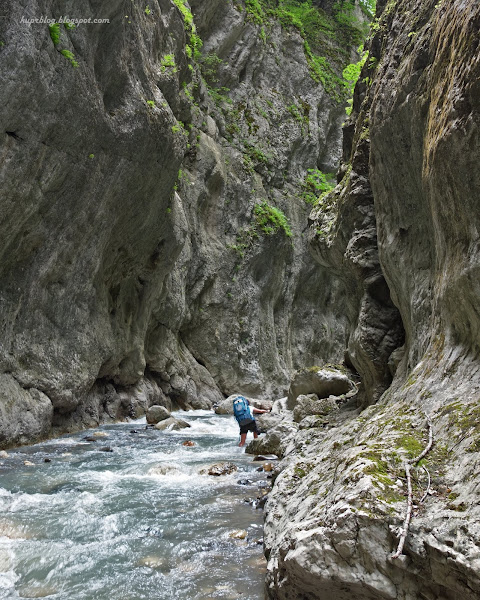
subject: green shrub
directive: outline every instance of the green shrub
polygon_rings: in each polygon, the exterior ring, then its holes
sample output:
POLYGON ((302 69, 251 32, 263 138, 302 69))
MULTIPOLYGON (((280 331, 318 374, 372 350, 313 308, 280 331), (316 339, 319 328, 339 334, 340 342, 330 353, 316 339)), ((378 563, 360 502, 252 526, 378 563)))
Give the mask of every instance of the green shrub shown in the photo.
POLYGON ((292 237, 292 233, 285 214, 279 209, 268 204, 266 199, 259 204, 255 205, 254 210, 255 226, 268 236, 276 233, 281 229, 287 237, 292 237))

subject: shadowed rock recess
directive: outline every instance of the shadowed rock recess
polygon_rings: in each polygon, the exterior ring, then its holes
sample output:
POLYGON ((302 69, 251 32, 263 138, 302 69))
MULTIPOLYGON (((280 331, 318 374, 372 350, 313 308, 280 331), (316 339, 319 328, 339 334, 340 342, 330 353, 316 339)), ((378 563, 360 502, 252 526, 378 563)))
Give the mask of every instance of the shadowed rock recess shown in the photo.
POLYGON ((364 66, 354 93, 353 110, 343 126, 345 98, 340 69, 359 58, 352 24, 372 2, 313 1, 309 20, 301 23, 307 3, 265 0, 154 0, 148 4, 103 0, 80 7, 72 0, 5 0, 0 21, 0 319, 0 445, 5 448, 106 421, 141 415, 150 407, 230 409, 224 398, 239 391, 258 403, 273 400, 272 414, 257 419, 267 432, 246 449, 280 456, 265 509, 266 598, 275 600, 472 600, 480 598, 480 508, 478 504, 480 440, 480 213, 478 205, 480 185, 480 5, 478 0, 377 0, 364 66), (109 23, 71 26, 24 22, 40 17, 105 18, 109 23), (339 164, 336 188, 324 194, 311 186, 313 174, 334 172, 339 164), (419 464, 417 460, 432 435, 434 444, 419 464), (406 545, 393 558, 403 532, 406 545))

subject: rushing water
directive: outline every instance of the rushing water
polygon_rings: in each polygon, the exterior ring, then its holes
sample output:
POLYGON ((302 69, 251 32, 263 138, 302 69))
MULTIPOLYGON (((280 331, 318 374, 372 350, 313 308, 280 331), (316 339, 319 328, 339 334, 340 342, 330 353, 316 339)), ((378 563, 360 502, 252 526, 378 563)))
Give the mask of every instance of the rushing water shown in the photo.
POLYGON ((178 432, 161 432, 137 422, 111 425, 11 451, 8 457, 0 460, 0 598, 50 598, 55 600, 228 599, 258 600, 263 597, 264 560, 262 556, 262 512, 244 500, 256 496, 265 476, 256 470, 258 465, 237 446, 238 430, 232 417, 218 416, 207 410, 180 414, 192 427, 178 432), (201 469, 221 461, 236 463, 238 471, 226 476, 216 477, 198 473, 201 469), (230 536, 234 530, 247 530, 248 538, 241 541, 230 536), (109 434, 92 443, 83 439, 95 432, 109 434), (193 440, 194 447, 182 446, 184 440, 193 440), (253 483, 242 485, 237 482, 246 479, 253 483), (99 450, 107 445, 113 452, 99 450), (31 461, 35 466, 24 465, 24 461, 31 461))

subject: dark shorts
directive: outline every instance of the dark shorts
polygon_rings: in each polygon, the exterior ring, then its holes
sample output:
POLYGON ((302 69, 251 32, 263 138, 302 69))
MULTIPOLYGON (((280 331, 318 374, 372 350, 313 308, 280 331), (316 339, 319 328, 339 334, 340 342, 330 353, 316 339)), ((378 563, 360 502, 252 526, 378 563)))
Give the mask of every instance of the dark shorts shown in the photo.
POLYGON ((245 434, 249 432, 250 431, 254 433, 258 433, 256 422, 257 421, 253 420, 250 422, 240 426, 240 434, 245 434))

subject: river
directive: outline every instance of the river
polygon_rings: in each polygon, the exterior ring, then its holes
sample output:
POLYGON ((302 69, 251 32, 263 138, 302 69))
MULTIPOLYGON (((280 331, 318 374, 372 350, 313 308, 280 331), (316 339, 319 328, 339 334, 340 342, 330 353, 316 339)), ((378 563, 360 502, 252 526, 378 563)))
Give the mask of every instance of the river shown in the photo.
POLYGON ((261 546, 263 511, 244 500, 258 496, 266 475, 257 471, 258 464, 238 446, 238 428, 232 417, 216 415, 210 410, 176 414, 192 426, 179 432, 160 432, 141 421, 109 425, 9 451, 8 457, 0 459, 0 599, 47 598, 54 600, 190 600, 227 599, 258 600, 262 598, 265 566, 261 546), (233 462, 239 470, 220 478, 199 473, 202 469, 221 461, 233 462), (236 539, 230 536, 239 529, 248 532, 247 539, 236 539), (183 446, 185 440, 194 442, 194 447, 183 446), (98 435, 95 442, 84 438, 98 435))

